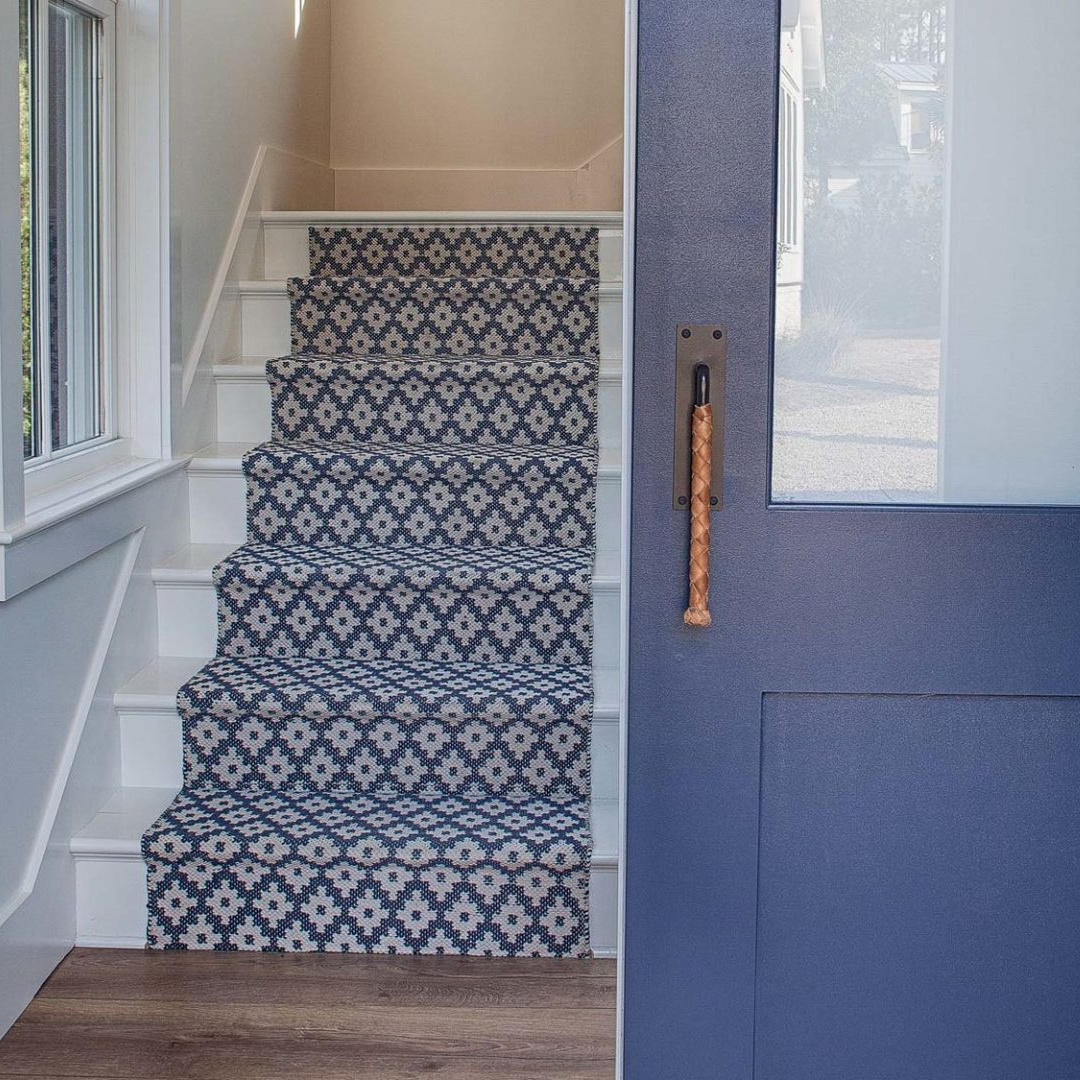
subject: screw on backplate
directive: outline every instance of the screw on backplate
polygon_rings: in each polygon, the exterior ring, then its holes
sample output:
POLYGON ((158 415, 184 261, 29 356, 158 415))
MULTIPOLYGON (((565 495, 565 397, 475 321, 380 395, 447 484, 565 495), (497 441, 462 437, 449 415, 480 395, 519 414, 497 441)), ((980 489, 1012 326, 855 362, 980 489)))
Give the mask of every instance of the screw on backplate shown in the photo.
POLYGON ((692 333, 690 329, 684 329, 681 331, 681 335, 684 339, 691 337, 692 333))
POLYGON ((710 505, 714 506, 718 505, 719 501, 717 497, 713 496, 710 500, 710 505))
POLYGON ((712 335, 714 339, 720 340, 723 336, 721 330, 714 330, 712 335))
POLYGON ((678 501, 679 505, 686 505, 688 501, 687 496, 679 496, 678 501))

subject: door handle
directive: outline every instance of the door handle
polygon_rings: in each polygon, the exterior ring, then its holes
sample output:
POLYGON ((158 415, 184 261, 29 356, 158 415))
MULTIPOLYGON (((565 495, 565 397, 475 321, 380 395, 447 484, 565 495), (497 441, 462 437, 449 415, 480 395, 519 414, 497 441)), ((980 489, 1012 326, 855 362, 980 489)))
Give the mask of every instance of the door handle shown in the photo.
POLYGON ((711 625, 709 602, 710 549, 711 541, 713 413, 710 397, 710 373, 707 364, 698 364, 694 371, 694 404, 691 421, 689 587, 689 605, 684 615, 684 621, 688 626, 705 627, 711 625))
POLYGON ((688 626, 705 627, 710 625, 709 597, 711 514, 722 508, 724 410, 726 375, 727 331, 723 325, 680 324, 677 328, 676 356, 674 484, 673 503, 675 509, 690 511, 689 584, 689 603, 683 618, 688 626))

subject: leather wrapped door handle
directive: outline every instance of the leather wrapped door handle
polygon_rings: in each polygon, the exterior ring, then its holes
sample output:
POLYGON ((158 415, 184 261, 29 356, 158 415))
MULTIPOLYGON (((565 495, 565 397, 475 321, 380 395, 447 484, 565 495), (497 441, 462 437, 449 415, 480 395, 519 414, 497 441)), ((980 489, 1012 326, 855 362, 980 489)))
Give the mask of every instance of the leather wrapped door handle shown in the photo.
POLYGON ((695 387, 694 406, 691 421, 691 483, 690 506, 689 593, 689 605, 684 614, 684 623, 694 627, 707 627, 711 625, 709 601, 710 549, 711 537, 713 412, 710 400, 709 367, 699 363, 694 372, 695 387))

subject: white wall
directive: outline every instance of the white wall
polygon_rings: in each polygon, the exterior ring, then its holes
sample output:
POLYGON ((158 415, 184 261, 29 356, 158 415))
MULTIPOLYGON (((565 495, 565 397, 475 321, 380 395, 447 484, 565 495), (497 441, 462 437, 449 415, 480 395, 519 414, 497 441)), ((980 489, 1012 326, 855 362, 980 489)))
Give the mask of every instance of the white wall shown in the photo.
MULTIPOLYGON (((112 699, 114 691, 156 655, 156 609, 150 569, 183 542, 187 532, 186 480, 179 470, 130 492, 91 512, 87 521, 71 521, 52 528, 67 531, 62 546, 88 545, 91 555, 0 604, 0 798, 0 1034, 7 1029, 74 940, 74 883, 69 838, 95 814, 120 781, 117 721, 112 699)), ((45 532, 25 539, 27 564, 50 561, 54 539, 45 532)))
POLYGON ((338 209, 619 209, 621 205, 622 145, 607 153, 622 136, 623 0, 332 0, 330 160, 337 172, 338 209))
POLYGON ((1080 85, 1074 76, 1076 46, 1070 33, 1061 31, 1072 10, 1061 0, 1035 9, 1019 0, 981 0, 976 4, 954 3, 950 39, 954 50, 949 73, 950 206, 947 229, 947 321, 942 379, 941 472, 946 502, 1080 503, 1080 364, 1076 360, 1080 335, 1080 263, 1075 246, 1080 232, 1080 142, 1075 125, 1080 112, 1080 85))
POLYGON ((174 369, 175 446, 194 450, 207 436, 212 415, 206 379, 196 378, 195 371, 235 351, 239 342, 237 305, 228 303, 227 265, 235 239, 236 216, 250 196, 253 209, 332 209, 333 177, 327 166, 330 143, 330 0, 305 0, 298 26, 296 0, 182 0, 172 3, 169 38, 173 359, 174 369), (246 191, 261 146, 270 147, 256 191, 246 191))

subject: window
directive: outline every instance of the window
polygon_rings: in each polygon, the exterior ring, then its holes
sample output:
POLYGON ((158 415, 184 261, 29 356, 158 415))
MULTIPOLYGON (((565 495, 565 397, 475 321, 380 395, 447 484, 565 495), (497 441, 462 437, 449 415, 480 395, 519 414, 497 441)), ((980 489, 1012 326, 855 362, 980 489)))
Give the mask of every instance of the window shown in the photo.
POLYGON ((114 435, 111 397, 108 234, 109 208, 112 4, 106 0, 20 0, 20 105, 24 410, 24 459, 36 465, 107 440, 114 435))

